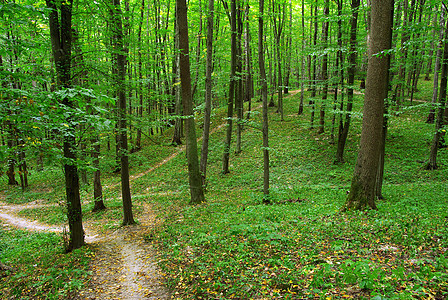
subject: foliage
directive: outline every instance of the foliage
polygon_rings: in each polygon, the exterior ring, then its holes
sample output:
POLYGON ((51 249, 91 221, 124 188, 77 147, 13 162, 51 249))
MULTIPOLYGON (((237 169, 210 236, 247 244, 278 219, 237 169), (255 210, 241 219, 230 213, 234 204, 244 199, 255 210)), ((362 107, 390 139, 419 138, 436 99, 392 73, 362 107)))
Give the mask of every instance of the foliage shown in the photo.
MULTIPOLYGON (((211 151, 212 170, 207 197, 209 204, 195 207, 184 206, 183 193, 166 196, 154 196, 165 219, 164 225, 159 232, 162 263, 168 285, 175 291, 175 298, 229 299, 256 298, 315 299, 361 298, 368 299, 408 299, 412 297, 447 297, 448 293, 446 265, 448 261, 446 255, 447 244, 445 184, 446 171, 426 172, 419 161, 426 158, 426 146, 431 137, 432 127, 423 123, 426 109, 418 107, 408 110, 398 117, 392 117, 388 138, 384 192, 385 200, 378 203, 378 211, 340 213, 339 209, 345 199, 355 157, 360 121, 355 119, 354 135, 349 139, 347 163, 343 165, 333 165, 333 152, 325 136, 310 135, 305 119, 290 116, 285 122, 279 123, 276 115, 271 115, 272 159, 271 164, 273 205, 261 205, 262 172, 259 131, 246 127, 244 153, 233 158, 235 168, 229 176, 219 175, 219 159, 220 149, 211 151)), ((176 162, 159 171, 177 181, 176 162)), ((285 103, 290 111, 296 102, 290 99, 285 103)), ((219 133, 212 145, 221 145, 219 133)), ((446 156, 444 151, 440 158, 446 163, 446 156)))
POLYGON ((64 249, 59 235, 51 233, 33 233, 2 227, 0 230, 0 261, 9 266, 13 266, 14 270, 7 273, 4 277, 0 278, 0 289, 2 292, 2 298, 7 299, 71 299, 78 291, 84 287, 89 279, 88 265, 90 260, 94 253, 87 248, 78 249, 68 254, 64 254, 64 249))

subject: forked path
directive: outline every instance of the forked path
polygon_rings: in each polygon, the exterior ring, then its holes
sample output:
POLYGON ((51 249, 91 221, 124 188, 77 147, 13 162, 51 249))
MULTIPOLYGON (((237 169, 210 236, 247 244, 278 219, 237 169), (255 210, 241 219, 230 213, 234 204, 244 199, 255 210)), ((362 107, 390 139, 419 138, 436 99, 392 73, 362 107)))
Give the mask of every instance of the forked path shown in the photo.
MULTIPOLYGON (((137 225, 122 227, 113 232, 104 232, 100 233, 87 222, 84 227, 86 234, 86 242, 95 249, 95 255, 92 259, 91 269, 93 274, 88 287, 80 292, 80 299, 127 299, 131 300, 146 299, 169 299, 170 295, 161 283, 161 277, 157 265, 157 256, 156 251, 152 245, 145 241, 145 237, 151 237, 156 221, 155 215, 148 204, 143 204, 143 211, 139 216, 140 223, 137 225)), ((36 202, 20 205, 16 205, 0 202, 0 218, 4 226, 11 226, 30 231, 53 232, 63 233, 63 228, 40 223, 17 215, 23 209, 32 208, 47 207, 51 205, 36 202)))
MULTIPOLYGON (((80 299, 126 299, 130 300, 151 299, 170 299, 170 294, 161 283, 162 279, 157 266, 157 253, 153 246, 144 239, 152 238, 152 232, 157 223, 156 217, 150 206, 142 201, 143 211, 138 218, 139 224, 120 228, 112 232, 100 232, 88 223, 84 224, 86 240, 95 250, 95 255, 92 259, 91 269, 93 273, 91 282, 88 287, 80 292, 80 299)), ((63 228, 44 224, 17 216, 18 211, 29 208, 47 207, 52 205, 35 202, 22 205, 14 205, 6 203, 0 201, 0 220, 9 225, 19 228, 32 231, 63 232, 63 228)), ((148 174, 172 160, 185 150, 185 146, 180 146, 177 151, 146 171, 131 176, 131 181, 148 174)), ((227 125, 223 123, 211 130, 210 135, 227 125)), ((106 187, 111 188, 118 186, 120 182, 106 187)), ((291 91, 292 95, 298 91, 291 91)), ((198 141, 202 140, 201 136, 198 141)))

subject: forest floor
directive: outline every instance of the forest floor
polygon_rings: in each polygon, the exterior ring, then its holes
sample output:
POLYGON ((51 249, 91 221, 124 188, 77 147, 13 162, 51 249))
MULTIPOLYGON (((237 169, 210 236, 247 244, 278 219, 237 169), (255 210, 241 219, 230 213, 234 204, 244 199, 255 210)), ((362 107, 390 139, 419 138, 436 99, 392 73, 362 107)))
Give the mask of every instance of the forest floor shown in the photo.
MULTIPOLYGON (((149 204, 141 202, 143 209, 139 215, 139 219, 136 225, 121 227, 113 231, 111 230, 98 229, 93 222, 83 222, 86 243, 93 248, 95 255, 91 262, 92 279, 87 289, 81 290, 78 296, 82 299, 169 299, 170 295, 166 288, 161 284, 161 275, 157 266, 157 254, 153 246, 146 240, 153 235, 152 231, 156 225, 156 217, 149 204)), ((0 220, 4 222, 3 227, 13 226, 15 228, 31 231, 64 233, 64 227, 45 224, 40 222, 19 216, 18 213, 23 210, 56 207, 57 203, 49 204, 41 200, 37 200, 24 204, 12 204, 0 201, 0 220)), ((161 166, 169 162, 180 154, 185 151, 185 145, 180 145, 175 152, 148 169, 130 176, 131 182, 154 171, 161 166)), ((227 123, 223 123, 214 128, 209 132, 212 134, 224 127, 227 123)), ((105 186, 107 190, 120 187, 120 182, 105 186)), ((202 136, 198 138, 198 142, 202 141, 202 136)), ((295 90, 292 94, 299 92, 295 90)), ((5 198, 0 195, 0 199, 5 198)))
MULTIPOLYGON (((274 108, 270 108, 271 182, 271 205, 260 204, 262 172, 259 102, 253 102, 253 113, 244 130, 244 152, 231 158, 231 174, 221 175, 221 159, 226 119, 225 111, 217 109, 213 118, 207 189, 207 205, 190 206, 184 146, 172 147, 169 129, 152 139, 142 150, 131 155, 131 186, 134 215, 138 225, 120 227, 122 209, 119 175, 106 172, 114 154, 108 153, 103 158, 105 211, 92 213, 92 198, 87 188, 82 190, 83 220, 88 246, 68 254, 61 254, 61 226, 67 223, 63 207, 57 203, 64 197, 62 170, 54 168, 30 177, 32 181, 30 191, 21 192, 19 188, 2 187, 0 191, 0 218, 5 222, 0 229, 0 258, 4 264, 17 268, 13 273, 0 279, 0 294, 25 299, 285 299, 397 299, 424 298, 443 299, 448 293, 446 268, 448 264, 446 238, 446 167, 430 172, 423 169, 420 160, 426 158, 428 141, 434 126, 424 123, 426 106, 417 106, 391 118, 384 186, 385 200, 378 202, 379 211, 342 214, 338 211, 346 197, 356 156, 360 133, 360 94, 356 93, 353 126, 345 154, 346 163, 334 165, 329 133, 320 135, 309 129, 309 115, 297 116, 299 90, 294 90, 285 102, 285 121, 281 122, 274 108), (35 235, 21 243, 24 233, 14 234, 7 232, 8 228, 20 228, 37 231, 54 232, 38 238, 43 242, 34 245, 35 235), (44 255, 58 257, 55 262, 44 255)), ((441 153, 440 162, 442 166, 448 165, 446 151, 441 153)), ((198 115, 198 141, 201 141, 201 115, 198 115)), ((326 128, 330 131, 329 119, 326 128)))
MULTIPOLYGON (((91 262, 92 279, 88 287, 80 292, 79 299, 169 299, 169 292, 160 284, 161 278, 157 265, 155 249, 145 240, 144 236, 150 236, 155 224, 155 216, 151 209, 150 205, 144 205, 144 211, 140 214, 138 224, 131 226, 121 227, 116 230, 100 231, 88 222, 83 223, 86 235, 86 241, 94 251, 95 255, 91 262)), ((16 228, 32 231, 53 232, 62 233, 64 228, 45 224, 19 216, 19 212, 26 209, 48 207, 55 206, 50 204, 44 204, 40 201, 34 201, 27 204, 16 205, 0 202, 0 219, 4 222, 3 227, 12 226, 16 228)))

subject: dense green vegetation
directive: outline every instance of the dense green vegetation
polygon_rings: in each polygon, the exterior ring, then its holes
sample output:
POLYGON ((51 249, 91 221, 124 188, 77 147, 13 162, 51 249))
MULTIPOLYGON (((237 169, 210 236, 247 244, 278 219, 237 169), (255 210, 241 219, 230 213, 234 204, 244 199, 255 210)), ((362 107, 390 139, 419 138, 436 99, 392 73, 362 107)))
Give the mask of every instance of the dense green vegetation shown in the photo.
MULTIPOLYGON (((344 298, 375 299, 446 298, 448 294, 447 219, 447 172, 448 158, 446 150, 441 150, 439 157, 441 169, 429 171, 423 169, 434 127, 424 122, 429 107, 421 102, 391 115, 387 141, 384 189, 384 200, 378 201, 378 211, 339 213, 348 191, 360 135, 360 112, 363 96, 356 96, 354 125, 348 140, 345 164, 334 164, 335 145, 329 145, 329 134, 318 135, 308 129, 308 114, 297 116, 298 94, 285 99, 285 121, 281 122, 274 108, 270 108, 271 166, 271 205, 262 205, 262 154, 259 110, 253 112, 243 131, 243 152, 238 155, 231 154, 231 174, 221 175, 220 166, 225 130, 221 128, 211 135, 207 204, 190 206, 184 151, 153 171, 130 181, 138 220, 142 203, 151 203, 163 222, 147 240, 160 248, 159 258, 165 281, 176 299, 269 299, 282 297, 288 299, 340 299, 344 298)), ((29 234, 10 230, 2 232, 1 262, 14 266, 25 266, 21 271, 2 278, 2 288, 13 294, 24 292, 23 286, 30 287, 29 295, 49 295, 68 294, 86 284, 90 248, 62 257, 62 247, 52 247, 62 242, 53 234, 29 234), (38 282, 27 276, 36 263, 29 260, 38 261, 38 282), (70 281, 64 278, 63 266, 77 270, 70 281), (22 253, 40 250, 31 256, 22 253), (10 251, 21 248, 23 252, 10 251)), ((40 198, 51 204, 60 201, 63 196, 61 170, 49 168, 39 173, 30 173, 33 180, 30 190, 22 194, 17 187, 7 187, 4 181, 1 187, 5 202, 24 203, 40 198)), ((109 173, 104 177, 106 212, 91 213, 90 193, 83 192, 83 208, 85 219, 101 230, 119 227, 121 217, 118 176, 109 173)), ((141 174, 180 149, 170 146, 170 130, 148 142, 141 151, 130 155, 131 175, 141 174)), ((65 224, 65 214, 62 207, 24 210, 21 214, 53 224, 65 224)), ((212 122, 212 129, 224 122, 225 110, 216 110, 212 122)), ((106 166, 114 158, 112 150, 101 161, 106 166)), ((421 98, 426 93, 422 84, 421 98)), ((197 118, 200 127, 201 114, 197 118)))
POLYGON ((88 269, 89 260, 95 254, 87 247, 76 250, 69 254, 65 254, 61 238, 58 234, 50 233, 32 233, 1 226, 0 229, 0 260, 5 264, 14 268, 13 272, 7 271, 8 275, 1 273, 0 284, 0 294, 3 299, 71 299, 75 297, 80 289, 84 287, 86 282, 91 274, 88 269))
MULTIPOLYGON (((392 120, 388 138, 384 192, 385 200, 378 201, 378 211, 340 213, 339 209, 345 200, 355 157, 360 125, 355 127, 350 141, 346 165, 333 165, 334 149, 328 145, 328 137, 314 134, 307 129, 307 119, 294 115, 296 102, 291 97, 285 104, 289 115, 285 122, 278 122, 277 115, 272 114, 271 133, 273 143, 271 167, 274 205, 261 205, 261 157, 259 132, 247 126, 244 134, 246 142, 243 153, 234 158, 232 175, 223 177, 214 171, 207 197, 209 204, 195 207, 181 207, 185 199, 181 195, 155 198, 165 212, 165 223, 159 234, 163 251, 163 264, 170 286, 180 293, 178 298, 230 299, 269 298, 283 297, 289 299, 317 297, 321 299, 353 297, 357 298, 394 299, 425 298, 431 296, 442 299, 448 296, 446 242, 447 170, 425 171, 421 162, 426 159, 432 126, 422 122, 427 110, 425 106, 410 108, 392 120)), ((446 149, 440 155, 445 167, 447 162, 446 149)), ((170 167, 160 172, 177 172, 170 167)))
MULTIPOLYGON (((128 299, 148 281, 157 282, 143 267, 156 253, 164 283, 175 299, 371 299, 448 298, 447 222, 448 160, 445 139, 447 126, 446 91, 448 68, 448 30, 444 31, 447 6, 437 1, 379 0, 371 3, 357 0, 249 1, 119 0, 97 1, 70 0, 0 1, 0 197, 4 222, 0 230, 0 295, 10 299, 67 299, 88 297, 89 292, 104 293, 108 276, 116 294, 128 299), (37 220, 34 230, 53 229, 61 234, 26 232, 13 227, 11 218, 37 220), (196 141, 204 144, 209 163, 197 166, 196 141), (85 245, 93 237, 100 237, 95 244, 85 245), (383 126, 387 116, 387 136, 383 126), (382 183, 382 192, 374 183, 382 183), (385 162, 383 179, 382 158, 385 162)), ((22 219, 23 227, 34 225, 22 219)))

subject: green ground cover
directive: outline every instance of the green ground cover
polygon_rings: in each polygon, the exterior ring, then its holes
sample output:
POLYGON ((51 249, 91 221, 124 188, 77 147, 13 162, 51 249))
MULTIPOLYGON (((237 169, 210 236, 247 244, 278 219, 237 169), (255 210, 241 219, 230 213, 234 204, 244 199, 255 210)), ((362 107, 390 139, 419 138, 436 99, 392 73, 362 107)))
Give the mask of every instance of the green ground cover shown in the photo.
MULTIPOLYGON (((151 203, 162 222, 148 241, 156 243, 160 251, 160 264, 166 283, 176 299, 339 299, 347 298, 370 299, 448 298, 447 221, 448 157, 446 148, 440 150, 438 160, 440 169, 432 171, 425 170, 424 165, 428 158, 434 125, 425 123, 429 105, 420 103, 391 114, 387 142, 383 192, 385 200, 378 201, 378 211, 339 213, 349 190, 361 129, 361 95, 355 98, 355 113, 346 148, 344 164, 334 164, 336 148, 330 143, 331 113, 327 113, 326 133, 319 135, 309 128, 309 106, 304 116, 297 116, 299 94, 285 99, 285 121, 281 122, 275 108, 270 108, 271 205, 262 205, 262 160, 261 115, 258 110, 246 124, 243 134, 243 152, 230 158, 230 174, 222 175, 220 171, 225 127, 211 135, 206 204, 189 207, 188 179, 184 152, 147 174, 131 181, 135 213, 138 219, 143 203, 151 203)), ((52 234, 26 234, 20 231, 2 230, 0 261, 12 265, 26 266, 20 273, 34 271, 30 257, 10 251, 8 247, 21 248, 33 254, 33 259, 40 262, 38 276, 43 276, 37 285, 25 275, 18 282, 10 276, 2 279, 2 288, 9 293, 18 293, 25 287, 37 295, 44 295, 40 290, 48 292, 48 298, 68 295, 83 285, 88 278, 86 262, 92 250, 85 248, 67 256, 63 255, 59 236, 52 234), (68 279, 58 267, 65 264, 78 271, 75 280, 68 279), (56 252, 44 251, 46 245, 56 252), (38 245, 28 240, 43 243, 38 245)), ((62 170, 47 169, 34 175, 30 190, 23 193, 17 188, 9 188, 3 182, 1 187, 5 202, 18 204, 39 200, 54 204, 63 201, 62 170)), ((119 175, 104 172, 102 178, 107 211, 91 214, 91 186, 82 191, 84 219, 99 228, 116 228, 121 220, 119 175)), ((145 171, 179 150, 170 145, 172 130, 165 131, 146 142, 142 150, 131 154, 131 176, 145 171)), ((66 223, 63 205, 50 208, 28 209, 21 212, 22 216, 31 217, 50 224, 66 223)), ((212 121, 212 129, 225 122, 225 110, 216 109, 212 121)), ((102 167, 112 169, 113 149, 102 159, 102 167)), ((415 97, 429 94, 423 91, 415 97)))
POLYGON ((91 258, 95 255, 89 248, 85 247, 76 250, 68 254, 64 254, 64 247, 59 234, 49 233, 34 233, 0 227, 0 261, 6 265, 13 267, 13 271, 2 272, 2 276, 0 279, 0 295, 2 299, 73 299, 89 279, 90 273, 88 269, 88 264, 91 258))

